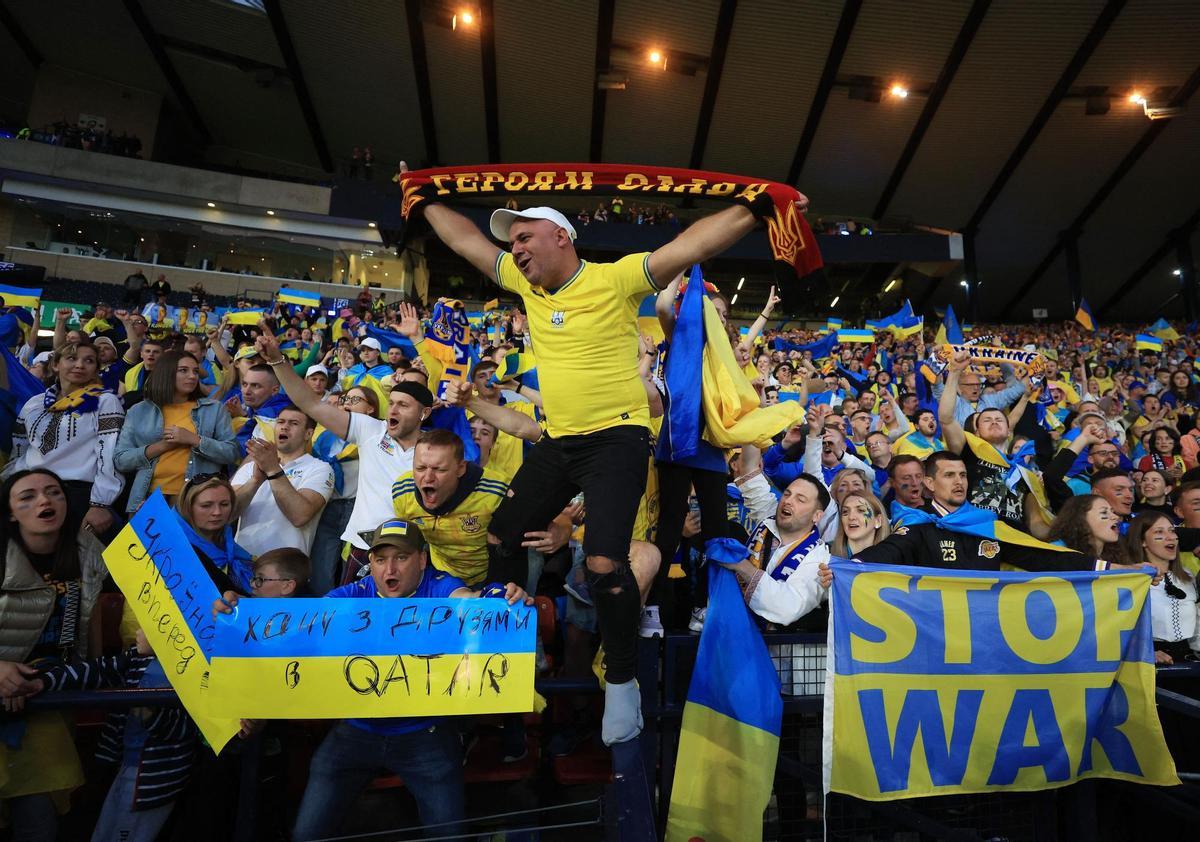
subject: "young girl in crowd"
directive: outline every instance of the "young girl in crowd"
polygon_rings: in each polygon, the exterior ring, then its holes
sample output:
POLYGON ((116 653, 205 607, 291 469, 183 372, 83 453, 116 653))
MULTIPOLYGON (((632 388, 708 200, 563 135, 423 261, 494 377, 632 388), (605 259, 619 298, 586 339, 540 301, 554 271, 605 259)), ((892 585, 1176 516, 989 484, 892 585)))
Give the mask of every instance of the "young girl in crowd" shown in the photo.
MULTIPOLYGON (((67 491, 60 479, 48 470, 36 468, 14 472, 0 488, 0 695, 9 714, 21 711, 39 669, 80 661, 90 655, 95 605, 108 572, 102 557, 103 547, 91 532, 81 528, 79 517, 69 512, 67 491)), ((14 839, 54 840, 58 814, 66 811, 71 791, 84 782, 74 742, 61 713, 43 710, 25 716, 0 718, 0 803, 7 811, 14 839)))
POLYGON ((1161 512, 1147 512, 1134 517, 1123 540, 1125 557, 1130 564, 1153 566, 1161 576, 1150 592, 1151 618, 1157 664, 1169 664, 1195 658, 1195 653, 1200 650, 1200 605, 1197 601, 1197 588, 1192 576, 1182 566, 1179 555, 1179 540, 1172 520, 1161 512))
POLYGON ((219 402, 204 395, 201 389, 199 362, 184 352, 170 351, 164 353, 146 381, 143 400, 130 409, 117 442, 115 463, 121 471, 136 472, 132 483, 127 510, 134 513, 156 487, 170 499, 179 494, 186 481, 197 475, 219 473, 238 462, 240 454, 229 414, 219 402))
POLYGON ((1062 506, 1050 527, 1047 540, 1063 544, 1067 547, 1095 558, 1105 560, 1111 563, 1123 563, 1124 557, 1120 542, 1120 518, 1105 499, 1097 495, 1088 494, 1070 497, 1062 506))
POLYGON ((1132 507, 1135 513, 1154 511, 1170 516, 1174 510, 1169 498, 1172 483, 1168 479, 1164 471, 1157 469, 1148 469, 1143 472, 1138 483, 1138 488, 1140 500, 1132 507))
POLYGON ((839 509, 839 521, 838 532, 832 543, 831 550, 832 555, 845 558, 853 558, 857 553, 882 541, 890 534, 889 517, 881 501, 868 491, 860 490, 847 493, 842 499, 839 509))

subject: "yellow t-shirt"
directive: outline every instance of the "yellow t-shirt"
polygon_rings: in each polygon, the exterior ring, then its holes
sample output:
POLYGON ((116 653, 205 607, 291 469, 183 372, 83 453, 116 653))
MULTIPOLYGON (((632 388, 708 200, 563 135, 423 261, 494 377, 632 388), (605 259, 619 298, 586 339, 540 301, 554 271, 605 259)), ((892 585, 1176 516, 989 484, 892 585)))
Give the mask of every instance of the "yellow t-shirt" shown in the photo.
POLYGON ((516 266, 510 252, 501 252, 496 261, 496 275, 500 286, 523 297, 538 364, 538 378, 549 435, 555 437, 586 434, 621 425, 649 426, 648 404, 638 367, 639 345, 637 314, 639 305, 648 293, 657 291, 647 268, 648 253, 629 255, 611 264, 582 261, 576 274, 551 294, 531 286, 516 266))
MULTIPOLYGON (((184 484, 186 471, 190 455, 190 448, 175 447, 160 455, 155 467, 151 488, 159 488, 164 495, 175 495, 180 493, 184 484)), ((194 401, 180 404, 172 404, 162 407, 164 428, 170 426, 176 426, 196 432, 191 413, 196 405, 194 401)))

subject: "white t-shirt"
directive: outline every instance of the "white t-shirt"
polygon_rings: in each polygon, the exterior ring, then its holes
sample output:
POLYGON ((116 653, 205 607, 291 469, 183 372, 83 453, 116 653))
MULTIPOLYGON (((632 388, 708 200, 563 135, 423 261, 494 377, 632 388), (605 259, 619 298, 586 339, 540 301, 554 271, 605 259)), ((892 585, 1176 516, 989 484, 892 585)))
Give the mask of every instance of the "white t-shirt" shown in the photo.
POLYGON ((347 441, 358 445, 359 455, 358 492, 352 512, 342 539, 363 550, 369 549, 358 533, 376 529, 381 523, 396 516, 391 493, 392 485, 398 477, 411 471, 415 447, 405 451, 389 434, 386 422, 364 414, 352 413, 349 420, 347 441))
MULTIPOLYGON (((252 555, 257 556, 273 549, 292 547, 310 553, 321 512, 317 511, 303 527, 296 527, 287 519, 276 501, 269 482, 264 482, 258 489, 240 520, 235 540, 252 555)), ((317 492, 327 502, 334 491, 333 471, 328 464, 308 454, 303 454, 283 467, 285 476, 297 491, 310 490, 317 492)), ((232 480, 235 488, 252 480, 254 463, 250 460, 237 471, 232 480)))

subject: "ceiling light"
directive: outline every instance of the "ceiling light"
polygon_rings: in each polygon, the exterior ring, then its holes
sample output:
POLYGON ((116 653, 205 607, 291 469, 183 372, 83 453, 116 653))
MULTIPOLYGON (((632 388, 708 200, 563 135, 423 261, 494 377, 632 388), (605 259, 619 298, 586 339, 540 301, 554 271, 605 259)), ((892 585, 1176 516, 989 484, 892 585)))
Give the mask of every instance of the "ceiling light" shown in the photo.
POLYGON ((144 243, 146 238, 142 237, 140 238, 140 242, 144 243))
POLYGON ((889 281, 884 290, 885 293, 891 291, 894 287, 898 280, 894 278, 889 281))
POLYGON ((82 229, 77 229, 77 234, 83 235, 82 234, 82 229))
POLYGON ((738 285, 737 286, 737 290, 740 291, 744 285, 745 279, 743 276, 739 281, 738 285))
POLYGON ((373 229, 377 227, 375 222, 368 222, 368 227, 373 229))
POLYGON ((1172 274, 1175 276, 1181 276, 1182 274, 1182 270, 1178 268, 1172 270, 1172 274))
POLYGON ((1147 101, 1144 95, 1141 92, 1135 91, 1128 96, 1128 101, 1133 104, 1144 106, 1147 101))
POLYGON ((462 11, 459 16, 462 23, 469 25, 474 22, 474 18, 473 14, 469 11, 462 11))
POLYGON ((270 216, 274 216, 275 212, 272 210, 267 209, 266 214, 270 216))
POLYGON ((893 84, 889 91, 892 96, 903 99, 907 97, 909 93, 908 89, 899 84, 893 84))
POLYGON ((837 304, 840 299, 840 296, 836 296, 833 300, 830 305, 831 308, 836 307, 837 304))
POLYGON ((658 48, 653 48, 647 53, 647 58, 649 62, 665 71, 667 68, 667 54, 658 48))
POLYGON ((969 286, 968 281, 965 279, 959 281, 959 283, 961 287, 966 288, 969 286))
POLYGON ((736 304, 738 298, 738 294, 736 293, 735 293, 732 298, 730 302, 731 306, 736 304))
POLYGON ((216 208, 216 206, 214 202, 208 201, 210 202, 206 202, 207 207, 212 208, 216 208))

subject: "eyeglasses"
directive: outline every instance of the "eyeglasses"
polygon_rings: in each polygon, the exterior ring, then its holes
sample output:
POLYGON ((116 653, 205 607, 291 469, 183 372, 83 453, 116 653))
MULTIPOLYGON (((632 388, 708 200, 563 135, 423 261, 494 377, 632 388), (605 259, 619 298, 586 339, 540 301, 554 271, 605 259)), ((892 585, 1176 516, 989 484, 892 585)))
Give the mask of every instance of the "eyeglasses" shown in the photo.
POLYGON ((367 399, 360 396, 343 396, 338 400, 341 404, 354 406, 360 403, 366 403, 367 399))
POLYGON ((257 574, 250 579, 250 583, 253 588, 261 588, 265 582, 273 582, 296 581, 293 577, 265 577, 257 574))

